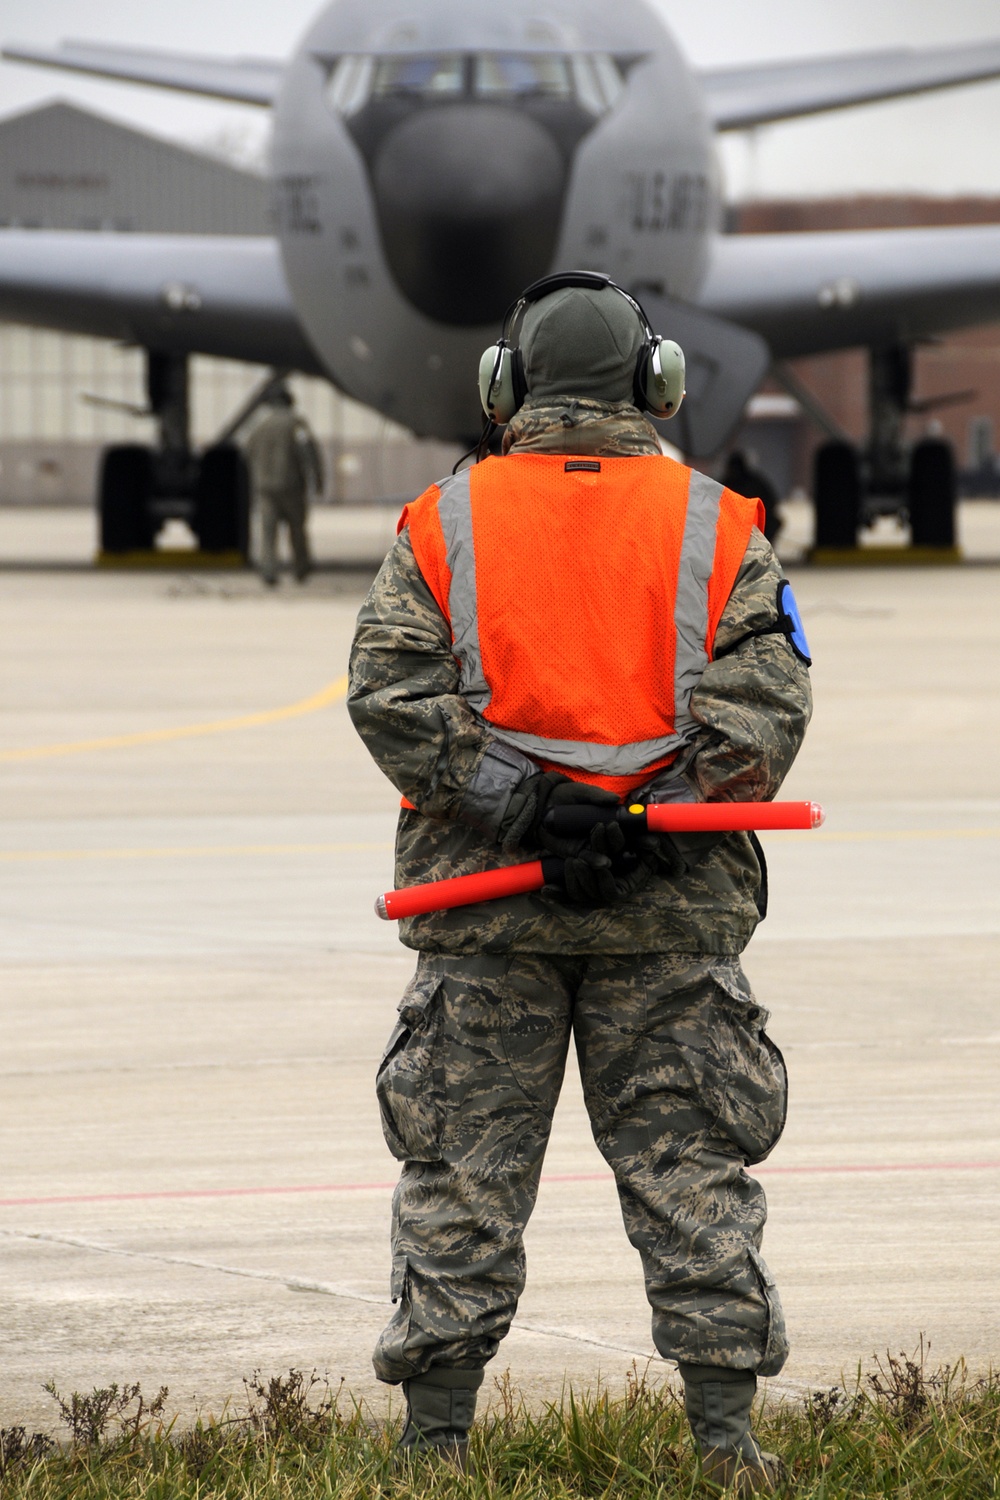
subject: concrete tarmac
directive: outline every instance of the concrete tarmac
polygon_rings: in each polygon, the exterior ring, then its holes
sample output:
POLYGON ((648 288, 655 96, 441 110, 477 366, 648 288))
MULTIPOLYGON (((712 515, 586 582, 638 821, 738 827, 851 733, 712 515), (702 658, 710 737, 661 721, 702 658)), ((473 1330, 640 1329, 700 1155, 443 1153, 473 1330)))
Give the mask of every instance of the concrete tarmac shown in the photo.
MULTIPOLYGON (((395 795, 370 763, 339 700, 309 710, 309 699, 341 677, 366 573, 337 571, 266 594, 251 576, 98 574, 83 568, 81 515, 0 513, 0 599, 0 898, 5 1040, 0 1060, 0 1316, 6 1333, 0 1371, 0 1425, 54 1423, 42 1381, 81 1391, 113 1381, 167 1386, 181 1418, 240 1402, 245 1374, 316 1367, 384 1412, 388 1394, 371 1377, 369 1350, 387 1314, 389 1200, 396 1169, 381 1140, 371 1078, 413 960, 371 910, 374 895, 390 884, 395 795), (43 530, 51 568, 29 565, 43 530), (212 733, 164 735, 210 723, 212 733)), ((760 1173, 772 1208, 764 1249, 784 1295, 794 1352, 776 1387, 798 1393, 850 1377, 879 1350, 910 1351, 924 1334, 933 1364, 965 1357, 976 1370, 997 1363, 1000 1254, 1000 985, 1000 794, 994 770, 1000 727, 1000 567, 1000 508, 980 505, 966 515, 982 564, 939 570, 794 572, 813 652, 816 719, 784 794, 824 801, 829 821, 821 833, 769 837, 773 908, 745 960, 793 1079, 788 1132, 760 1173)), ((559 1110, 528 1244, 529 1281, 515 1328, 494 1364, 536 1398, 622 1376, 652 1351, 640 1274, 571 1072, 559 1110)), ((357 560, 382 543, 385 517, 353 521, 357 560)))

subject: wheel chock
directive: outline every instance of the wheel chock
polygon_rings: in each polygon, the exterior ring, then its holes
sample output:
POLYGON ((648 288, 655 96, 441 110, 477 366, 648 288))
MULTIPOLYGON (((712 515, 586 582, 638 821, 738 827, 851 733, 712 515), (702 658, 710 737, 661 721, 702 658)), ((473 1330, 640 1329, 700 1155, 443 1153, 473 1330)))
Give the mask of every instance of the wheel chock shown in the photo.
POLYGON ((907 547, 885 546, 843 548, 817 547, 808 552, 806 559, 811 566, 836 567, 954 566, 963 562, 962 550, 957 546, 941 547, 916 545, 907 547))
POLYGON ((98 551, 95 557, 95 567, 111 570, 130 570, 217 571, 246 569, 250 566, 249 559, 238 550, 206 551, 198 549, 164 548, 117 552, 98 551))

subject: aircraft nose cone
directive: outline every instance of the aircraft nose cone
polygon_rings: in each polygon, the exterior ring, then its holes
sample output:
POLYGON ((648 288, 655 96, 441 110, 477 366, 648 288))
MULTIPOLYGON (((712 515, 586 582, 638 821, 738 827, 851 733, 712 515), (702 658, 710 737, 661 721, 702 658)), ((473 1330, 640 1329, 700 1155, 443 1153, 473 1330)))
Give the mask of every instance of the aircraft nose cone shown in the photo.
POLYGON ((434 320, 453 325, 472 326, 496 322, 523 287, 546 273, 554 257, 566 179, 565 159, 548 131, 528 116, 501 107, 455 105, 422 111, 407 118, 383 142, 371 169, 386 256, 398 285, 411 303, 434 320))

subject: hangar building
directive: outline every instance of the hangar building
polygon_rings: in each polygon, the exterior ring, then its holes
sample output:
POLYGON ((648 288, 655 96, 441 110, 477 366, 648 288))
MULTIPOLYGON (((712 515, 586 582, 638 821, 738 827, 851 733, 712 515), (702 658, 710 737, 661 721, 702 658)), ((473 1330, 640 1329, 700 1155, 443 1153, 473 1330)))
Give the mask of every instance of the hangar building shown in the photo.
MULTIPOLYGON (((0 121, 0 228, 235 235, 270 233, 272 223, 267 179, 262 175, 112 121, 68 102, 58 100, 0 121)), ((145 406, 143 352, 49 331, 0 324, 0 503, 93 503, 99 454, 108 443, 154 441, 154 425, 119 408, 145 406)), ((452 464, 451 450, 437 444, 418 444, 411 436, 342 396, 324 381, 304 378, 296 381, 298 400, 328 452, 332 499, 355 500, 416 493, 452 464)), ((192 360, 192 415, 195 441, 209 443, 265 373, 261 368, 215 359, 192 360)))
POLYGON ((270 228, 267 181, 260 175, 142 133, 63 101, 55 101, 0 122, 0 226, 47 229, 138 231, 158 233, 263 234, 270 228))

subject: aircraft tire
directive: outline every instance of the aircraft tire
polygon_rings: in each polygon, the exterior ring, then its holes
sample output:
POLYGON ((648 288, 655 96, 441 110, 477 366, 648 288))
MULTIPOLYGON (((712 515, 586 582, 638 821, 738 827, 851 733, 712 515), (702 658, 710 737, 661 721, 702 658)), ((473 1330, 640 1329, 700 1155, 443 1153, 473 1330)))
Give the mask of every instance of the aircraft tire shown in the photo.
POLYGON ((816 520, 815 546, 823 548, 854 548, 857 543, 857 529, 861 510, 862 490, 860 458, 855 448, 846 442, 830 441, 816 451, 814 462, 814 500, 816 520))
POLYGON ((954 452, 950 442, 929 437, 916 444, 911 453, 907 492, 913 546, 953 547, 955 543, 955 518, 957 495, 957 479, 954 452))
POLYGON ((239 448, 233 444, 223 444, 206 450, 201 460, 195 493, 195 504, 192 524, 202 550, 217 552, 238 552, 247 558, 249 551, 249 510, 250 485, 246 462, 239 448))
POLYGON ((153 491, 153 454, 151 449, 140 445, 118 445, 105 450, 102 461, 99 488, 100 545, 104 553, 120 553, 149 549, 154 545, 157 525, 148 505, 153 491))

